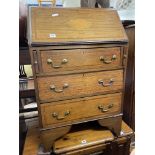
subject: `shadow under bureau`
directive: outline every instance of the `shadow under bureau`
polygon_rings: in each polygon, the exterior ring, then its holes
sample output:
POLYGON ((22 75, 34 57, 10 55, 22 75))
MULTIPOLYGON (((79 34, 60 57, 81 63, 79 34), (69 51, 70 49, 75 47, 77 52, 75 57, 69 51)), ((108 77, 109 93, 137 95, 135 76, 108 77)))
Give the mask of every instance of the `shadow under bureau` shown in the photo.
POLYGON ((29 7, 28 30, 28 38, 34 77, 37 103, 38 103, 40 126, 40 135, 46 151, 50 150, 55 140, 68 133, 73 124, 81 124, 90 121, 97 121, 102 126, 107 127, 119 137, 120 134, 122 118, 125 75, 127 60, 127 55, 128 39, 116 11, 111 9, 82 9, 72 8, 68 9, 64 8, 55 8, 29 7))

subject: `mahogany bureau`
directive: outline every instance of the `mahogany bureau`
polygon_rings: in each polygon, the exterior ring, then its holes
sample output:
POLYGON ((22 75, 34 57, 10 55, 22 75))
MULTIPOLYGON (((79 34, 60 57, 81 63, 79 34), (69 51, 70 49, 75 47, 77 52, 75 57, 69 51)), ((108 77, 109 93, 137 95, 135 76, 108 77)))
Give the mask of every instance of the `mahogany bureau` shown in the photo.
POLYGON ((68 132, 73 124, 81 124, 85 122, 98 120, 99 125, 107 127, 117 135, 120 134, 122 118, 122 110, 125 74, 127 59, 127 53, 128 39, 118 16, 117 11, 110 9, 101 9, 59 8, 29 7, 28 28, 28 39, 35 84, 36 97, 39 111, 40 127, 40 133, 42 141, 46 150, 50 150, 55 140, 59 138, 68 132))

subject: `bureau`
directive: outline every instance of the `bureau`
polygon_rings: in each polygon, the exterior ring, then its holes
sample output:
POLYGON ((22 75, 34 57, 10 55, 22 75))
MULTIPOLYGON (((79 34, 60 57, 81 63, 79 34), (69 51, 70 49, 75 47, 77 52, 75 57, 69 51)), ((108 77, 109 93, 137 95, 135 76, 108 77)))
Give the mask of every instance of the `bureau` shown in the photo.
POLYGON ((123 99, 124 95, 125 75, 127 59, 127 55, 128 39, 116 11, 111 9, 91 9, 69 8, 71 9, 59 8, 29 7, 28 26, 28 40, 35 84, 36 97, 39 111, 40 129, 40 133, 43 145, 47 151, 51 149, 55 140, 61 137, 65 134, 69 132, 73 124, 78 124, 83 125, 83 123, 91 121, 97 121, 100 125, 108 128, 117 135, 119 135, 121 130, 123 99))

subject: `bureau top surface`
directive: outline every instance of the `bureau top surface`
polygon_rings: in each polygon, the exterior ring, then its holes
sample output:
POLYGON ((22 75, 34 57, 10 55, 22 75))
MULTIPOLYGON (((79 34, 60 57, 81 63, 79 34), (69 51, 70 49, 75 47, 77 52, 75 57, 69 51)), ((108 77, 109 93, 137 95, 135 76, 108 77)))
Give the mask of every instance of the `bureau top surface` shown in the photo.
POLYGON ((118 43, 127 42, 127 37, 123 27, 116 10, 110 9, 93 9, 83 8, 85 9, 79 8, 57 8, 37 7, 29 7, 28 26, 28 37, 29 45, 48 45, 71 44, 79 44, 102 43, 118 43))

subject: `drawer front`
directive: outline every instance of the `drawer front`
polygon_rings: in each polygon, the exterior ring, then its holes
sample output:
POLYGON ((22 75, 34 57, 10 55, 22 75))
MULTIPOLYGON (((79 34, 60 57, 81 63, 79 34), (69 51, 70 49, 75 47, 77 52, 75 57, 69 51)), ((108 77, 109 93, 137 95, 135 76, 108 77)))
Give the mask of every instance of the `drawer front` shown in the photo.
POLYGON ((120 67, 122 63, 121 58, 121 56, 120 47, 116 47, 114 48, 103 48, 89 49, 85 49, 65 50, 42 50, 40 55, 41 59, 42 68, 42 72, 46 74, 47 73, 48 74, 52 72, 66 71, 83 70, 88 69, 109 68, 120 67))
POLYGON ((43 77, 41 77, 37 79, 38 83, 39 94, 40 102, 54 101, 82 97, 107 93, 109 93, 113 91, 120 91, 123 87, 123 70, 117 70, 113 71, 95 72, 92 73, 78 74, 77 74, 61 76, 43 77))
POLYGON ((99 126, 99 124, 93 124, 91 125, 86 123, 85 125, 79 126, 79 125, 75 127, 74 125, 74 129, 76 129, 76 132, 75 130, 68 133, 64 136, 63 137, 56 140, 53 145, 53 150, 55 154, 64 155, 68 154, 75 155, 89 155, 94 152, 94 153, 99 151, 99 152, 104 150, 105 153, 105 148, 106 148, 108 144, 114 140, 114 137, 110 130, 103 130, 103 127, 99 126))
POLYGON ((65 155, 109 155, 111 154, 107 154, 107 145, 109 144, 99 144, 101 145, 96 145, 89 147, 79 149, 71 151, 72 152, 67 152, 63 154, 65 155))
POLYGON ((41 111, 43 128, 47 127, 51 125, 54 126, 54 124, 61 125, 63 125, 63 123, 70 122, 83 121, 81 120, 86 121, 86 120, 100 117, 110 116, 114 114, 119 114, 121 111, 121 101, 122 95, 121 93, 118 93, 114 94, 102 95, 91 97, 87 97, 80 100, 75 100, 61 101, 58 103, 54 102, 45 104, 41 104, 41 111))

